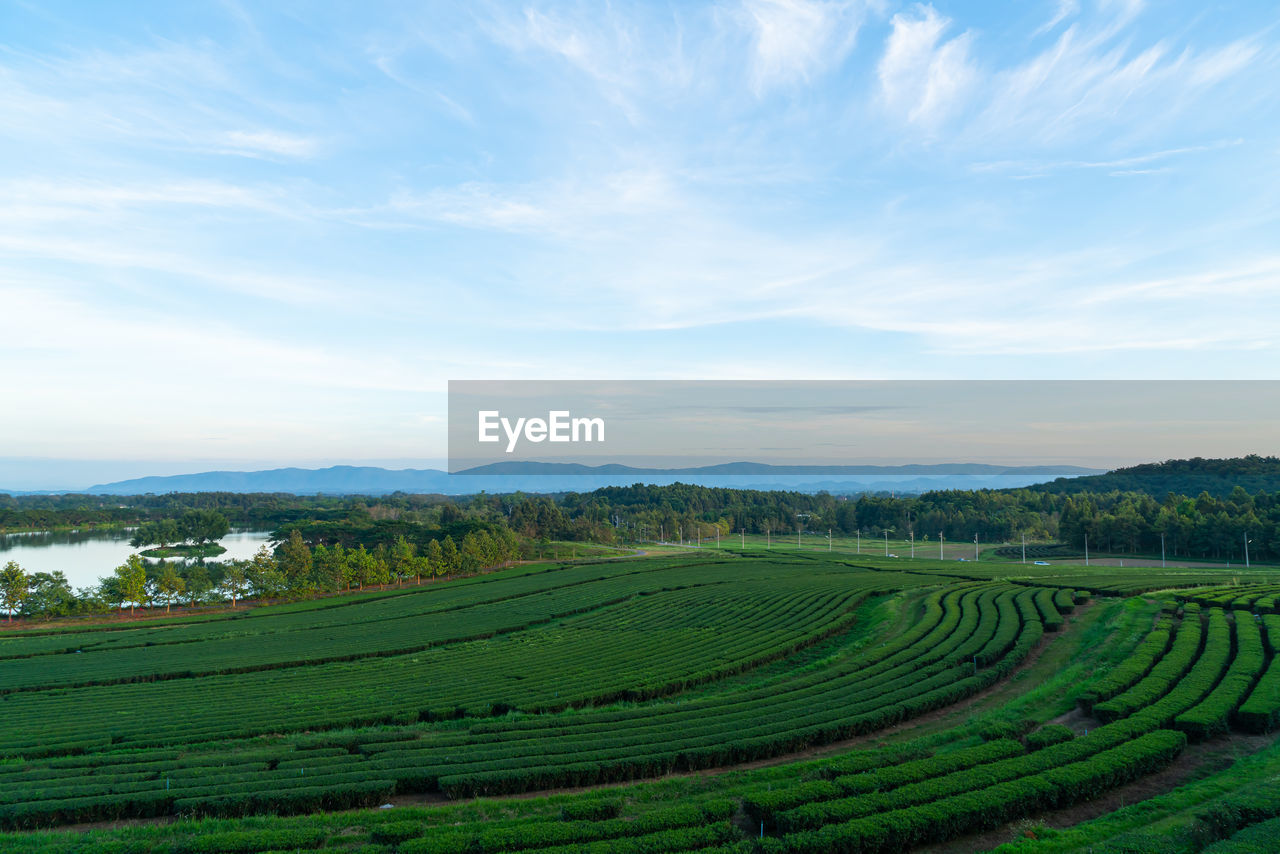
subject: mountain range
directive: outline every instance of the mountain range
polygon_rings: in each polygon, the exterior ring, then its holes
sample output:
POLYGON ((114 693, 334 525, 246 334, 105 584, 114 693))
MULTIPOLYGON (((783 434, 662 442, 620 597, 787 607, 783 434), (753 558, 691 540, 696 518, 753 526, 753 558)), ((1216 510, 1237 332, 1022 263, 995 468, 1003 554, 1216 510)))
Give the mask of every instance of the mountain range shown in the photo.
MULTIPOLYGON (((181 475, 144 477, 94 485, 75 492, 126 495, 202 492, 325 494, 386 494, 395 492, 454 495, 479 493, 588 491, 605 486, 623 486, 641 482, 663 485, 679 481, 713 487, 815 491, 851 494, 873 491, 915 493, 942 488, 967 489, 1018 487, 1048 481, 1056 477, 1100 474, 1103 470, 1072 466, 1005 466, 969 463, 886 466, 783 466, 746 462, 683 468, 641 468, 614 464, 598 466, 535 462, 503 463, 468 469, 454 474, 436 469, 388 469, 379 467, 339 466, 317 469, 287 468, 259 471, 211 471, 181 475)), ((9 494, 35 494, 30 491, 9 494)))

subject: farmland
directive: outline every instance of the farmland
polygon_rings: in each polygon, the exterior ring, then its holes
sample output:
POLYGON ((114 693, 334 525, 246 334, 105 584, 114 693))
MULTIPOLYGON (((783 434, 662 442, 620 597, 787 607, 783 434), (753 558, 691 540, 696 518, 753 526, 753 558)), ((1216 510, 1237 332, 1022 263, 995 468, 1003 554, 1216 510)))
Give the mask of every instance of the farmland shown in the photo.
MULTIPOLYGON (((202 619, 8 632, 0 641, 0 845, 15 851, 684 851, 895 851, 956 840, 973 851, 1010 841, 1019 850, 1075 850, 1056 815, 1174 772, 1214 745, 1233 744, 1240 766, 1157 793, 1170 806, 1145 820, 1172 822, 1181 852, 1266 835, 1280 801, 1246 785, 1280 771, 1280 756, 1270 736, 1280 719, 1280 573, 916 560, 815 550, 736 548, 656 549, 649 556, 532 564, 429 586, 307 601, 202 619), (1030 837, 1016 829, 1036 820, 1048 824, 1030 837)), ((1093 844, 1140 832, 1116 810, 1068 831, 1093 844)))

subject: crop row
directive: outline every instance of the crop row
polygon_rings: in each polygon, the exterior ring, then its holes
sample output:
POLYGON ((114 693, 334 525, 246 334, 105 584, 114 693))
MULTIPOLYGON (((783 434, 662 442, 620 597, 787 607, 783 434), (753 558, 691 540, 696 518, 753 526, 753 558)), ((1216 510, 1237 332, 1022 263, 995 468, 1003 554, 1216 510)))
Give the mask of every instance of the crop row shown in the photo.
POLYGON ((1222 637, 1226 632, 1224 611, 1214 609, 1210 613, 1209 630, 1203 655, 1230 661, 1230 665, 1222 679, 1207 697, 1198 704, 1175 718, 1174 725, 1194 739, 1201 739, 1225 732, 1228 728, 1230 717, 1242 703, 1261 673, 1264 659, 1260 632, 1257 623, 1248 611, 1236 611, 1234 617, 1235 652, 1233 657, 1229 638, 1222 637))
POLYGON ((926 843, 947 840, 966 833, 997 826, 1039 810, 1062 807, 1080 801, 1167 765, 1185 746, 1185 735, 1176 731, 1160 730, 1081 760, 1049 769, 1037 774, 947 796, 947 783, 925 784, 917 794, 917 804, 859 817, 851 820, 763 841, 763 850, 769 854, 785 852, 895 852, 926 843))
MULTIPOLYGON (((154 632, 158 637, 141 636, 129 645, 93 645, 68 652, 0 661, 0 693, 26 689, 96 685, 233 673, 399 654, 517 631, 560 618, 617 603, 635 595, 694 586, 731 584, 736 592, 744 580, 720 575, 677 583, 669 573, 651 572, 591 580, 561 579, 559 586, 516 596, 509 592, 499 600, 448 607, 425 593, 417 594, 414 612, 397 616, 382 614, 346 614, 350 621, 338 624, 320 623, 263 631, 264 620, 254 624, 255 631, 243 631, 244 620, 234 624, 241 631, 208 636, 211 629, 203 625, 193 639, 176 640, 171 636, 180 630, 154 632)), ((813 581, 783 575, 772 584, 775 591, 813 589, 813 581)), ((362 610, 375 610, 377 602, 362 610)))
POLYGON ((1198 605, 1189 604, 1168 652, 1154 665, 1146 677, 1124 692, 1094 706, 1093 715, 1105 722, 1127 716, 1136 710, 1148 705, 1164 694, 1186 673, 1198 655, 1202 640, 1201 625, 1198 605))
POLYGON ((1267 732, 1273 729, 1280 720, 1280 653, 1280 616, 1267 615, 1262 618, 1266 630, 1267 650, 1271 656, 1270 663, 1237 713, 1236 720, 1240 727, 1252 732, 1267 732))
POLYGON ((1154 628, 1131 654, 1104 676, 1094 682, 1090 689, 1078 696, 1077 700, 1082 710, 1089 714, 1098 702, 1105 701, 1128 689, 1149 673, 1154 665, 1167 651, 1173 632, 1173 622, 1171 616, 1160 616, 1154 628))
MULTIPOLYGON (((979 689, 1010 670, 1038 639, 1042 628, 1038 620, 1010 633, 1007 625, 1019 587, 980 584, 963 586, 929 597, 917 625, 898 639, 839 667, 795 675, 778 684, 682 704, 514 720, 471 727, 473 732, 425 733, 423 739, 378 741, 353 745, 359 752, 306 757, 259 769, 247 768, 238 778, 225 780, 226 792, 184 785, 181 800, 187 810, 253 811, 264 807, 262 799, 288 779, 288 788, 315 788, 321 769, 337 784, 345 773, 394 782, 397 792, 438 788, 452 795, 507 791, 628 778, 765 756, 874 729, 946 704, 979 689), (994 664, 975 676, 971 659, 994 664), (285 777, 298 766, 298 780, 285 777)), ((138 801, 141 806, 160 796, 153 792, 118 796, 118 802, 138 801)), ((111 779, 111 766, 99 766, 100 786, 126 782, 111 779)), ((127 762, 117 767, 122 776, 129 773, 127 762)), ((182 764, 182 757, 157 761, 182 764)))
POLYGON ((231 676, 6 695, 7 727, 0 723, 0 748, 9 754, 67 748, 105 734, 118 743, 145 744, 186 743, 274 732, 470 715, 486 715, 512 708, 553 710, 590 702, 645 699, 687 688, 780 657, 842 629, 851 619, 850 609, 867 594, 865 590, 819 591, 775 597, 761 591, 758 596, 699 603, 702 588, 658 594, 528 632, 409 655, 231 676))
MULTIPOLYGON (((622 842, 627 839, 661 833, 670 834, 671 839, 682 839, 686 835, 679 832, 697 828, 725 825, 736 810, 736 804, 725 799, 694 804, 680 805, 645 813, 632 819, 608 818, 596 821, 531 821, 492 825, 479 824, 438 830, 421 837, 404 841, 399 846, 400 854, 495 854, 537 849, 545 850, 558 846, 603 842, 622 842)), ((722 842, 733 837, 716 831, 715 841, 722 842)))
POLYGON ((744 799, 744 810, 771 826, 779 813, 794 817, 799 809, 820 810, 818 804, 831 803, 858 795, 888 790, 941 777, 957 771, 1023 754, 1024 748, 1020 743, 1006 738, 936 756, 875 769, 800 783, 770 791, 755 794, 744 799))

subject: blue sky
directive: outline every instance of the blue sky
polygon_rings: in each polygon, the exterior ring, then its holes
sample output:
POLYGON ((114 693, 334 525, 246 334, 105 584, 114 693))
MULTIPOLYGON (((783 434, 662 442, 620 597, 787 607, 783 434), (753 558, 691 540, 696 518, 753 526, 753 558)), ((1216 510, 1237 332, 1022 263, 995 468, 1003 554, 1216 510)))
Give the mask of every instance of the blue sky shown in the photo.
POLYGON ((1012 4, 729 0, 719 3, 0 3, 0 396, 0 453, 9 458, 143 461, 152 470, 441 458, 447 379, 1275 378, 1280 332, 1280 14, 1272 3, 1031 2, 1012 4))

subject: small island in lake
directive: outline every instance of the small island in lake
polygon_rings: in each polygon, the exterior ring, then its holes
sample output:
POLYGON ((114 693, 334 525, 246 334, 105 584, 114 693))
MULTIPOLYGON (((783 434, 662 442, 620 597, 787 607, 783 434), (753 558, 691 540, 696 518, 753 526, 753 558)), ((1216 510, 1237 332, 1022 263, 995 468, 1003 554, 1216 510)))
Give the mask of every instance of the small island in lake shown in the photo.
POLYGON ((150 548, 141 552, 142 556, 150 558, 209 558, 218 556, 226 552, 226 548, 217 543, 210 542, 206 543, 194 544, 187 543, 150 548))

